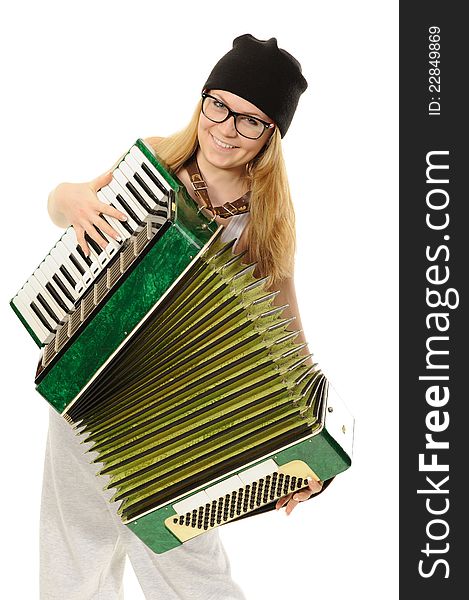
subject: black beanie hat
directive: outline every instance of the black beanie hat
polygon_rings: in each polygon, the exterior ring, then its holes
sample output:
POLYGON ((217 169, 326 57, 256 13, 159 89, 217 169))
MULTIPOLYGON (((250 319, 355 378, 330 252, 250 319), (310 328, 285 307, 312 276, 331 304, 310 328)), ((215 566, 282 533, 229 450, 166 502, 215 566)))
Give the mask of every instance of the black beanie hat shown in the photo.
POLYGON ((278 48, 276 37, 265 41, 257 39, 250 34, 245 34, 234 39, 232 49, 219 60, 208 77, 203 89, 218 89, 228 91, 237 95, 250 102, 260 109, 274 121, 283 137, 288 129, 298 104, 300 95, 306 90, 308 84, 302 73, 300 64, 290 53, 278 48))

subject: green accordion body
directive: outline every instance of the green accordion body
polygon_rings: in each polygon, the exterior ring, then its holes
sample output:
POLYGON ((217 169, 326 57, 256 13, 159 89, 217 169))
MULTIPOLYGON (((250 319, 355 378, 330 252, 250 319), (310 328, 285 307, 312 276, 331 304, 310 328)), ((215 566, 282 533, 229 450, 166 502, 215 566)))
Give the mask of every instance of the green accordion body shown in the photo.
MULTIPOLYGON (((221 244, 219 229, 180 278, 146 316, 120 350, 67 411, 66 417, 77 426, 80 433, 98 454, 96 461, 102 464, 101 473, 108 475, 123 520, 157 552, 176 546, 180 542, 167 527, 168 517, 180 517, 172 507, 174 500, 194 493, 209 482, 219 481, 251 465, 273 459, 277 465, 300 459, 321 479, 327 479, 350 466, 350 459, 323 427, 329 383, 316 366, 305 366, 306 358, 299 353, 302 346, 294 343, 297 333, 286 329, 290 321, 282 318, 282 308, 273 306, 274 294, 266 292, 263 281, 253 277, 254 265, 243 265, 240 255, 232 255, 233 242, 221 244)), ((306 473, 294 487, 256 488, 241 501, 228 494, 215 500, 218 504, 198 508, 197 517, 186 516, 189 529, 201 532, 214 526, 241 516, 306 483, 306 473)))
MULTIPOLYGON (((332 396, 326 376, 301 353, 303 346, 295 342, 298 332, 287 329, 291 322, 274 303, 276 294, 265 290, 265 280, 254 277, 255 264, 243 264, 243 254, 233 254, 233 242, 221 243, 222 228, 197 206, 177 180, 166 174, 174 193, 168 220, 155 232, 150 221, 123 250, 118 271, 112 264, 86 295, 70 320, 69 338, 47 345, 36 376, 37 390, 62 414, 96 456, 101 475, 106 475, 123 522, 155 552, 164 552, 214 527, 269 507, 281 496, 306 486, 309 477, 326 480, 347 469, 351 463, 353 421, 338 397, 332 396), (73 330, 74 317, 83 321, 73 330), (119 280, 112 289, 108 281, 119 280)), ((148 158, 165 175, 165 169, 148 153, 148 158)), ((141 150, 147 154, 144 144, 137 142, 141 150)))

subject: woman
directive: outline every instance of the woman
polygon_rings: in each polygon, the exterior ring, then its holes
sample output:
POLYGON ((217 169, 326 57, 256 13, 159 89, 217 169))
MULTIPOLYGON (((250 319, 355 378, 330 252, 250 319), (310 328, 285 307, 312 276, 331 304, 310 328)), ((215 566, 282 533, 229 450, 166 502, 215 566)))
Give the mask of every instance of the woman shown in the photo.
MULTIPOLYGON (((222 240, 237 238, 236 252, 246 250, 250 261, 257 261, 257 275, 268 276, 268 284, 279 293, 276 303, 289 305, 290 315, 297 318, 297 329, 301 328, 293 281, 293 263, 295 244, 294 215, 281 150, 281 139, 287 131, 301 95, 307 86, 298 61, 277 46, 275 38, 263 42, 248 34, 235 38, 231 50, 215 65, 204 86, 201 100, 188 127, 169 138, 150 138, 146 141, 177 175, 194 199, 201 205, 212 204, 218 222, 226 227, 222 240), (191 183, 194 171, 205 179, 209 196, 195 190, 191 183), (240 197, 250 210, 227 218, 240 197)), ((166 554, 155 555, 119 521, 101 489, 104 485, 96 477, 73 432, 52 410, 45 467, 41 525, 41 597, 62 599, 119 598, 125 554, 129 556, 147 598, 206 600, 210 598, 227 600, 243 598, 242 592, 230 578, 229 565, 216 529, 166 554)), ((53 222, 62 227, 73 225, 84 252, 89 254, 85 233, 104 248, 108 243, 97 230, 116 238, 117 232, 100 215, 124 219, 126 215, 98 201, 96 191, 111 181, 110 172, 88 183, 59 185, 49 196, 48 210, 53 222)), ((297 504, 321 490, 321 484, 313 481, 305 489, 278 500, 276 507, 290 514, 297 504)))

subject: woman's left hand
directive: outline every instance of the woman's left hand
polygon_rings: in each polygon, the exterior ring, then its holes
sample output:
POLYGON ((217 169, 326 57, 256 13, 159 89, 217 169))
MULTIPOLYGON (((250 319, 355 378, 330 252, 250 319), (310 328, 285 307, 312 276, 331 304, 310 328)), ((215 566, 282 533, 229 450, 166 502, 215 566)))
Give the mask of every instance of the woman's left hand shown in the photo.
POLYGON ((276 511, 283 507, 286 507, 286 513, 288 516, 299 503, 308 500, 312 496, 318 493, 322 490, 322 483, 312 479, 309 483, 308 486, 297 491, 291 493, 279 499, 276 504, 276 511))

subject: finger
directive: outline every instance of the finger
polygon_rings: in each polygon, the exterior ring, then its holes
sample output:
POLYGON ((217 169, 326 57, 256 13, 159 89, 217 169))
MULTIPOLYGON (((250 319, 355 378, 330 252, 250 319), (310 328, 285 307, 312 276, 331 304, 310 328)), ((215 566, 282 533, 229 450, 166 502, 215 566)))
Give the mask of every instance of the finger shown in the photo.
POLYGON ((98 209, 100 213, 110 216, 111 216, 119 220, 123 221, 127 220, 127 216, 126 214, 107 204, 103 203, 99 203, 98 209))
POLYGON ((108 245, 109 242, 104 238, 103 238, 94 226, 92 223, 90 226, 86 228, 86 232, 90 238, 94 240, 101 248, 105 249, 108 245))
POLYGON ((275 509, 278 510, 288 503, 292 496, 292 493, 288 494, 289 495, 284 496, 277 501, 275 509))
POLYGON ((322 483, 317 481, 312 480, 309 483, 308 487, 304 488, 293 494, 292 501, 297 503, 305 501, 312 497, 314 494, 319 492, 322 488, 322 483))
POLYGON ((308 487, 314 494, 320 492, 322 489, 322 485, 323 485, 321 481, 316 481, 318 480, 311 479, 308 484, 308 487))
POLYGON ((308 488, 298 491, 293 497, 293 499, 299 502, 302 502, 307 500, 313 495, 312 491, 308 488))
POLYGON ((85 255, 85 256, 89 256, 90 252, 86 241, 84 235, 84 231, 82 227, 78 226, 74 226, 76 236, 78 244, 82 249, 85 255))
POLYGON ((120 234, 104 219, 99 215, 93 222, 94 226, 98 228, 102 232, 109 236, 111 239, 121 240, 120 234))
POLYGON ((288 503, 286 507, 286 511, 285 511, 287 515, 290 515, 291 513, 294 509, 299 504, 299 500, 295 500, 295 497, 292 497, 288 503))
POLYGON ((107 185, 111 182, 112 178, 112 173, 113 172, 109 171, 91 181, 91 186, 95 192, 99 190, 101 188, 107 185))

